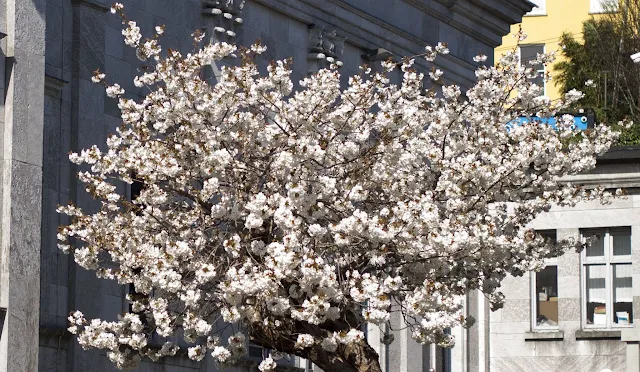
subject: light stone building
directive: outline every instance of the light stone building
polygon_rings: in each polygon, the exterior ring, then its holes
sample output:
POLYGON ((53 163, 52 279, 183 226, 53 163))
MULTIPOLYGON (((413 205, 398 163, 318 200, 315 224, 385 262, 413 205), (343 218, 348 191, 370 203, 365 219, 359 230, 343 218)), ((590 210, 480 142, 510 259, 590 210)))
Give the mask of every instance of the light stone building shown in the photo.
MULTIPOLYGON (((127 289, 113 283, 96 279, 93 273, 78 268, 72 258, 61 253, 56 246, 57 227, 68 222, 55 212, 56 206, 71 201, 88 208, 92 203, 74 176, 78 169, 67 160, 67 154, 94 144, 104 144, 108 133, 120 124, 116 101, 106 97, 102 87, 91 82, 92 72, 98 68, 106 72, 110 80, 121 84, 132 98, 139 98, 145 92, 134 87, 131 81, 139 64, 134 52, 122 43, 120 19, 108 13, 109 0, 0 0, 0 108, 2 172, 0 213, 0 307, 3 313, 0 340, 0 372, 64 371, 77 372, 115 370, 103 353, 82 350, 66 330, 68 312, 79 309, 88 316, 111 319, 129 309, 124 297, 127 289)), ((167 25, 163 46, 181 50, 191 49, 190 35, 196 28, 246 45, 260 38, 269 48, 263 66, 268 59, 294 57, 294 81, 323 66, 319 52, 343 61, 342 73, 345 77, 355 73, 363 63, 373 64, 388 57, 420 54, 426 44, 448 42, 451 54, 438 60, 438 67, 445 72, 446 81, 469 87, 474 78, 472 57, 478 53, 490 56, 513 25, 533 6, 526 0, 250 0, 241 0, 123 0, 127 14, 148 34, 155 25, 167 25), (234 15, 231 20, 216 15, 212 8, 229 6, 224 10, 234 15), (225 33, 216 34, 216 27, 224 27, 225 33), (329 43, 318 43, 319 36, 329 43)), ((457 331, 461 340, 473 340, 450 351, 418 346, 405 331, 394 331, 395 341, 389 347, 379 341, 382 336, 377 328, 369 330, 369 337, 381 356, 385 371, 427 371, 431 366, 438 370, 485 371, 488 317, 479 316, 479 327, 466 331, 457 331)), ((177 357, 156 365, 143 364, 139 371, 213 371, 217 368, 210 358, 201 363, 192 363, 184 357, 177 357)), ((245 365, 234 370, 254 370, 260 355, 260 349, 252 351, 245 365)), ((483 309, 482 299, 471 296, 467 310, 483 309)), ((300 360, 291 360, 286 368, 305 369, 300 360)))
POLYGON ((624 188, 629 195, 604 206, 598 202, 582 203, 572 208, 553 208, 532 223, 532 227, 552 239, 572 239, 583 242, 588 236, 594 239, 590 247, 579 252, 571 251, 557 258, 548 260, 542 271, 515 278, 507 278, 502 286, 506 299, 503 309, 490 314, 489 335, 490 342, 489 359, 491 372, 587 371, 640 372, 640 355, 639 351, 640 333, 636 324, 640 322, 640 148, 615 148, 599 159, 595 170, 586 174, 571 177, 572 182, 583 184, 587 187, 601 186, 612 189, 624 188))

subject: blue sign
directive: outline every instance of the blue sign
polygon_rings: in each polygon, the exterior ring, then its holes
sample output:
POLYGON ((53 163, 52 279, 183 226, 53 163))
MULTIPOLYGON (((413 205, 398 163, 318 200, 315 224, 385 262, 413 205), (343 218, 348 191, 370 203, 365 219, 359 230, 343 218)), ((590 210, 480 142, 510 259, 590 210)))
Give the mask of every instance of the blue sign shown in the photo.
MULTIPOLYGON (((515 126, 526 124, 532 122, 534 122, 551 126, 554 129, 556 129, 557 120, 556 117, 550 117, 542 118, 535 116, 529 117, 520 117, 514 120, 506 125, 507 130, 509 130, 515 126)), ((585 130, 592 125, 587 115, 575 115, 574 117, 572 129, 585 130)))

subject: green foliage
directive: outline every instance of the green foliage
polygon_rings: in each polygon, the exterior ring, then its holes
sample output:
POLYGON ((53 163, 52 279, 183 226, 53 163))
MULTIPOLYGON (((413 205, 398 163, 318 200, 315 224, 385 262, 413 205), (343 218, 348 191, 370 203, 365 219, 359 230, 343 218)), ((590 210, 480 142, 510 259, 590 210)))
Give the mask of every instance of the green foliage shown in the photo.
POLYGON ((581 107, 595 109, 597 121, 615 127, 623 120, 633 120, 635 124, 631 128, 623 129, 618 145, 640 145, 640 111, 638 107, 640 96, 640 66, 634 64, 630 57, 640 47, 638 37, 626 24, 628 20, 618 14, 600 19, 591 19, 584 22, 582 40, 569 33, 563 34, 561 38, 562 54, 566 59, 555 65, 556 76, 555 81, 563 93, 576 88, 586 95, 580 103, 581 107), (596 86, 584 86, 588 80, 592 80, 596 86))

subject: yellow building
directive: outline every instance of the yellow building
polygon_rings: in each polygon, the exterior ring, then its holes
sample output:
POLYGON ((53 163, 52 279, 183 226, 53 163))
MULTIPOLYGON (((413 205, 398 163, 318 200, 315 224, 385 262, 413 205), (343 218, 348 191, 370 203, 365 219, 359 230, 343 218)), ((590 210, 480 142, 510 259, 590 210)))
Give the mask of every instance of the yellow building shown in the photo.
MULTIPOLYGON (((562 59, 558 43, 563 32, 570 32, 579 38, 582 33, 582 23, 591 17, 611 9, 610 0, 530 0, 536 7, 524 17, 521 24, 512 26, 510 34, 504 37, 502 45, 495 49, 495 58, 496 62, 506 52, 515 48, 518 40, 514 37, 520 26, 528 36, 521 44, 518 51, 523 61, 535 58, 537 53, 557 51, 558 61, 562 59)), ((545 94, 552 99, 559 98, 560 94, 558 88, 553 80, 545 84, 545 94)), ((547 72, 554 74, 553 66, 547 66, 547 72)))

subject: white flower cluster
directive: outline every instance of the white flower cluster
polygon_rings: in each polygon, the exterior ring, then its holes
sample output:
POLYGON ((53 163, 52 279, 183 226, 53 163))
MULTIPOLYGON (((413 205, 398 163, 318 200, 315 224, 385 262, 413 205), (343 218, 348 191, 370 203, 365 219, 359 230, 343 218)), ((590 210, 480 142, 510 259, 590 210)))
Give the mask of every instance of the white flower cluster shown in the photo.
MULTIPOLYGON (((171 50, 162 55, 155 42, 145 46, 135 22, 127 23, 125 42, 150 57, 153 66, 135 79, 136 86, 148 86, 150 93, 140 101, 119 98, 123 124, 105 145, 70 154, 72 162, 88 165, 79 176, 89 192, 102 203, 98 211, 68 205, 58 208, 72 220, 58 235, 61 249, 101 277, 136 287, 131 299, 135 311, 114 322, 85 319, 79 311, 70 316, 70 331, 77 334, 82 347, 104 349, 119 367, 126 368, 147 357, 153 360, 175 353, 178 347, 168 341, 162 346, 149 342, 151 337, 182 337, 188 344, 187 356, 201 361, 208 351, 220 364, 230 364, 246 353, 245 335, 259 334, 265 347, 291 353, 319 350, 341 352, 340 344, 365 345, 363 333, 356 329, 366 322, 385 324, 393 312, 401 312, 417 341, 451 345, 454 341, 444 330, 468 322, 461 316, 462 296, 471 289, 482 289, 497 307, 502 300, 498 285, 507 274, 520 275, 562 249, 551 247, 524 226, 552 205, 569 205, 608 196, 603 190, 585 190, 558 181, 562 176, 587 170, 595 166, 595 156, 607 150, 617 135, 601 125, 589 132, 578 132, 570 125, 559 125, 556 130, 538 123, 534 116, 549 117, 581 97, 580 92, 570 92, 561 101, 551 102, 533 82, 530 66, 521 66, 516 55, 508 52, 497 66, 481 66, 477 71, 478 82, 464 93, 456 86, 443 86, 441 95, 424 89, 425 76, 407 60, 401 68, 403 84, 393 85, 386 73, 365 69, 343 89, 336 69, 321 70, 301 81, 302 89, 294 92, 288 61, 274 62, 262 76, 251 59, 266 50, 260 44, 239 52, 244 62, 222 68, 217 84, 204 80, 201 68, 236 52, 236 47, 223 43, 207 45, 187 56, 171 50), (224 345, 218 339, 218 317, 243 329, 224 345), (131 201, 117 194, 117 181, 141 183, 142 192, 131 201), (530 117, 531 123, 513 125, 520 117, 530 117)), ((426 59, 450 52, 443 43, 427 48, 426 59)), ((107 95, 120 98, 124 91, 116 84, 107 87, 107 95)), ((262 371, 274 370, 276 362, 270 357, 259 364, 262 371)), ((547 63, 552 56, 540 55, 536 62, 547 63)), ((439 79, 443 72, 433 69, 431 78, 439 79)), ((397 65, 387 62, 385 71, 393 71, 397 65)))
POLYGON ((299 349, 302 349, 310 347, 314 345, 314 339, 312 335, 308 334, 299 334, 296 341, 295 347, 299 349))
POLYGON ((259 371, 264 372, 273 372, 277 366, 277 365, 273 358, 272 357, 268 357, 261 362, 258 367, 259 371))

